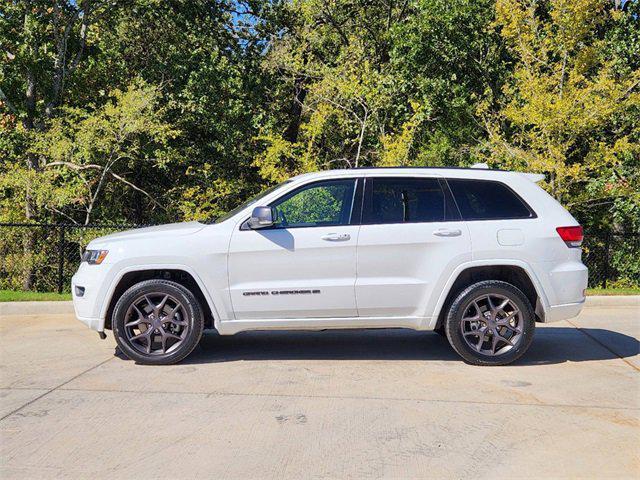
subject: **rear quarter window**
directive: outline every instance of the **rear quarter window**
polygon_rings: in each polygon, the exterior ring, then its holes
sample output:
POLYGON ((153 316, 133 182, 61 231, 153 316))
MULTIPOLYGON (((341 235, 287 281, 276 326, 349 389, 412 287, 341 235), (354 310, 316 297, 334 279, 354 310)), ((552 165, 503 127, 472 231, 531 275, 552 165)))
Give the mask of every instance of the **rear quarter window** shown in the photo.
POLYGON ((463 219, 468 220, 524 219, 537 217, 535 213, 509 186, 497 181, 457 179, 446 179, 453 194, 463 219))

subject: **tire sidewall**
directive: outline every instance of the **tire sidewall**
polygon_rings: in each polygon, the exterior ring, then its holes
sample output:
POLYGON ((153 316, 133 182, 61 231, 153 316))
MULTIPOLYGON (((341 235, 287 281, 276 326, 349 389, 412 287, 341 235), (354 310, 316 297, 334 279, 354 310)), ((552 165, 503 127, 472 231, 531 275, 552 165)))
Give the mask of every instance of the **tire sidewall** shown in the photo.
POLYGON ((456 297, 449 310, 445 324, 446 335, 452 347, 466 362, 477 365, 504 365, 514 362, 526 352, 532 342, 535 329, 535 319, 532 307, 525 295, 516 287, 508 283, 499 281, 483 281, 470 286, 464 290, 456 297), (492 356, 482 354, 472 349, 466 342, 463 337, 460 326, 464 313, 473 299, 485 294, 496 294, 505 296, 515 303, 522 315, 523 328, 522 339, 518 345, 502 355, 492 356))
POLYGON ((203 317, 202 310, 196 298, 188 289, 177 283, 158 279, 141 282, 128 289, 119 299, 114 309, 112 320, 113 333, 119 347, 126 356, 138 363, 153 365, 164 365, 178 362, 186 357, 197 346, 203 331, 203 317), (126 336, 124 324, 126 320, 126 314, 132 302, 145 294, 162 293, 171 295, 178 299, 183 305, 187 319, 189 330, 182 344, 176 350, 164 355, 147 355, 134 348, 126 336))

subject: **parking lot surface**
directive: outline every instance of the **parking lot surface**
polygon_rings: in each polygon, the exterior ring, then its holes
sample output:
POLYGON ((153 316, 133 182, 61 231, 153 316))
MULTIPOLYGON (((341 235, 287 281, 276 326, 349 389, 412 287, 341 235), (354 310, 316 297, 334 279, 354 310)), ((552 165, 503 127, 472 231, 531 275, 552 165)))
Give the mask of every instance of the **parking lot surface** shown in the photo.
POLYGON ((98 478, 121 479, 202 478, 230 479, 403 478, 637 478, 640 474, 640 313, 637 308, 593 308, 586 309, 578 319, 538 327, 531 349, 517 364, 504 367, 472 367, 462 362, 443 339, 433 333, 404 330, 376 330, 308 332, 251 332, 227 338, 208 333, 194 353, 181 364, 165 367, 141 366, 115 355, 113 338, 103 341, 69 315, 0 316, 0 478, 98 478))

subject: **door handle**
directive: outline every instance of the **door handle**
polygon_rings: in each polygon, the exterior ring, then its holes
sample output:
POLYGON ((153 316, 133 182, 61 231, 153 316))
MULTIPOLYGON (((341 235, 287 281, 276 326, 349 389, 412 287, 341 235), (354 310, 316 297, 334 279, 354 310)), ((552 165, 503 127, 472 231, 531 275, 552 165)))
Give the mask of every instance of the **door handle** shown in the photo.
POLYGON ((442 228, 434 231, 433 233, 435 236, 446 237, 453 237, 460 236, 463 232, 459 229, 454 229, 442 228))
POLYGON ((351 238, 349 234, 345 234, 329 233, 329 234, 322 236, 322 240, 329 241, 346 241, 351 239, 349 238, 351 238))

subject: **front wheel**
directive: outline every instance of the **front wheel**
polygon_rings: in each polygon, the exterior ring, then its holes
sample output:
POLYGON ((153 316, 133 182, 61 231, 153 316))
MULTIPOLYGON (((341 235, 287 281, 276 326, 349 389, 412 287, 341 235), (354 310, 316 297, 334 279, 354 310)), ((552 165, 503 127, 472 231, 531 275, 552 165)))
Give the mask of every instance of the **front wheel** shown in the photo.
POLYGON ((522 356, 531 344, 535 328, 534 312, 528 299, 519 289, 508 283, 500 281, 482 281, 468 287, 458 295, 450 307, 445 323, 445 329, 448 340, 456 352, 468 362, 475 365, 505 365, 513 362, 522 356))
POLYGON ((160 279, 153 279, 138 283, 127 290, 119 299, 114 309, 112 325, 116 341, 122 352, 129 358, 139 363, 153 365, 172 364, 180 361, 192 352, 201 338, 204 326, 204 318, 200 304, 193 294, 183 286, 177 283, 160 279))

